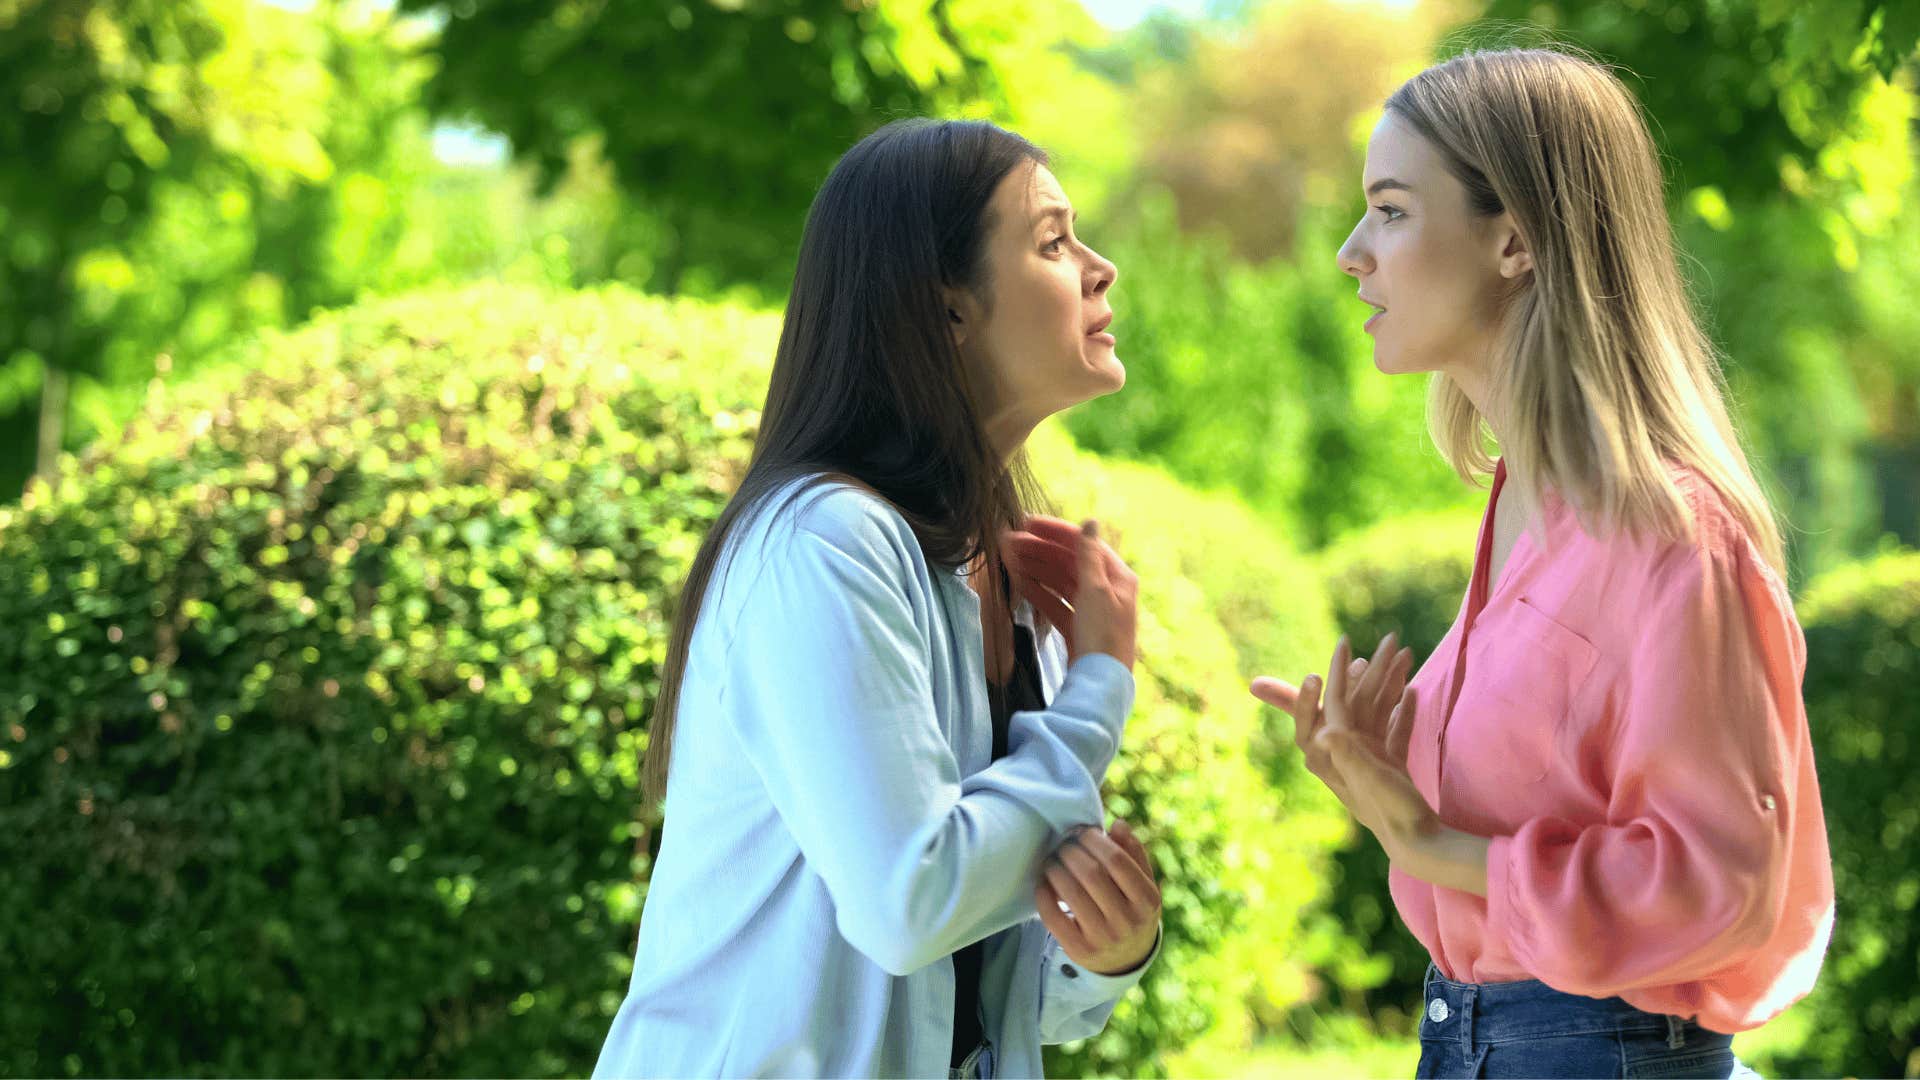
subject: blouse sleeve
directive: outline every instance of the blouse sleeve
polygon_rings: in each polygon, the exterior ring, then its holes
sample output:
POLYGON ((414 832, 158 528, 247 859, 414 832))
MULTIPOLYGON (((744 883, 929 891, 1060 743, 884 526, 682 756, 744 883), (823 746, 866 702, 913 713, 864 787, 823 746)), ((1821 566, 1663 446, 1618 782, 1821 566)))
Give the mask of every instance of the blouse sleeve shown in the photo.
POLYGON ((1788 764, 1807 724, 1799 692, 1805 646, 1782 588, 1756 564, 1753 552, 1677 544, 1652 569, 1647 609, 1614 703, 1614 728, 1601 767, 1610 784, 1607 823, 1582 827, 1555 816, 1537 817, 1491 844, 1488 867, 1488 930, 1504 936, 1518 961, 1535 977, 1564 992, 1604 996, 1707 977, 1768 940, 1782 915, 1791 820, 1798 804, 1788 764))

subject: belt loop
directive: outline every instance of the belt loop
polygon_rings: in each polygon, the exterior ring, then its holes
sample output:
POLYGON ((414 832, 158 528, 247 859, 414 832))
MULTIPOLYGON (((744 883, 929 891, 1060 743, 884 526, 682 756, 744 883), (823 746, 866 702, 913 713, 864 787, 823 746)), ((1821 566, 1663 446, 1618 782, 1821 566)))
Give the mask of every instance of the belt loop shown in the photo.
POLYGON ((1464 1045, 1471 1051, 1477 1048, 1478 1043, 1476 1034, 1477 1022, 1477 1006, 1478 984, 1467 986, 1464 992, 1461 1011, 1462 1035, 1464 1045))
POLYGON ((1678 1016, 1668 1015, 1666 1018, 1668 1030, 1668 1045, 1670 1049, 1678 1050, 1685 1046, 1684 1023, 1678 1016))

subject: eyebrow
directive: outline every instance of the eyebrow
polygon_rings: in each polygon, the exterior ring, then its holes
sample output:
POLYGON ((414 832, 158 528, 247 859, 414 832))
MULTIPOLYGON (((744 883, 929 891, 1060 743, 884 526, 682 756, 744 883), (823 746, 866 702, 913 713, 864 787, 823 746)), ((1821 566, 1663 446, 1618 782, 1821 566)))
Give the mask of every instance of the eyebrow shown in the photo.
POLYGON ((1079 214, 1077 210, 1069 212, 1067 207, 1059 204, 1053 204, 1038 211, 1032 220, 1036 226, 1050 218, 1059 217, 1067 217, 1070 222, 1077 221, 1079 214))
POLYGON ((1372 197, 1386 190, 1395 189, 1411 193, 1413 189, 1405 182, 1391 178, 1385 178, 1375 182, 1367 188, 1367 196, 1372 197))

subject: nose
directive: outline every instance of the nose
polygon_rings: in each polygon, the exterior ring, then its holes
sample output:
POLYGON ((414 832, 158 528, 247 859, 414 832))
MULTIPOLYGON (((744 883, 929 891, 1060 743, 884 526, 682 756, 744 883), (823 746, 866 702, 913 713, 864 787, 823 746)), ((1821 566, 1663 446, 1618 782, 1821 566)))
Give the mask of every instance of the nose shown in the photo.
POLYGON ((1088 248, 1089 257, 1084 275, 1086 293, 1090 297, 1098 297, 1112 287, 1117 280, 1118 270, 1116 265, 1092 249, 1088 248))
POLYGON ((1373 259, 1361 236, 1364 221, 1356 225, 1336 253, 1336 258, 1339 269, 1347 275, 1359 278, 1373 269, 1373 259))

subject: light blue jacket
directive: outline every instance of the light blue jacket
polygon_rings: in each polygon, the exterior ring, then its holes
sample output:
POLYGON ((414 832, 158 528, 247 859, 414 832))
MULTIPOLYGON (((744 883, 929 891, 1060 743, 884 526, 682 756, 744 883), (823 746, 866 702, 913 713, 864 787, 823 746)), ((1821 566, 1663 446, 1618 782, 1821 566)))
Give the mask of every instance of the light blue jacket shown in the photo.
POLYGON ((1051 708, 1012 716, 1007 756, 993 762, 978 598, 960 574, 929 567, 904 519, 879 497, 842 483, 802 487, 796 480, 738 525, 702 606, 682 687, 661 847, 647 895, 629 993, 611 1028, 594 1076, 947 1076, 955 990, 951 953, 986 938, 981 997, 995 1076, 1041 1076, 1041 1045, 1092 1036, 1144 970, 1105 978, 1074 966, 1033 913, 1038 865, 1073 827, 1103 820, 1098 786, 1118 747, 1135 686, 1126 666, 1102 653, 1068 663, 1057 633, 1042 638, 1039 658, 1051 708))

